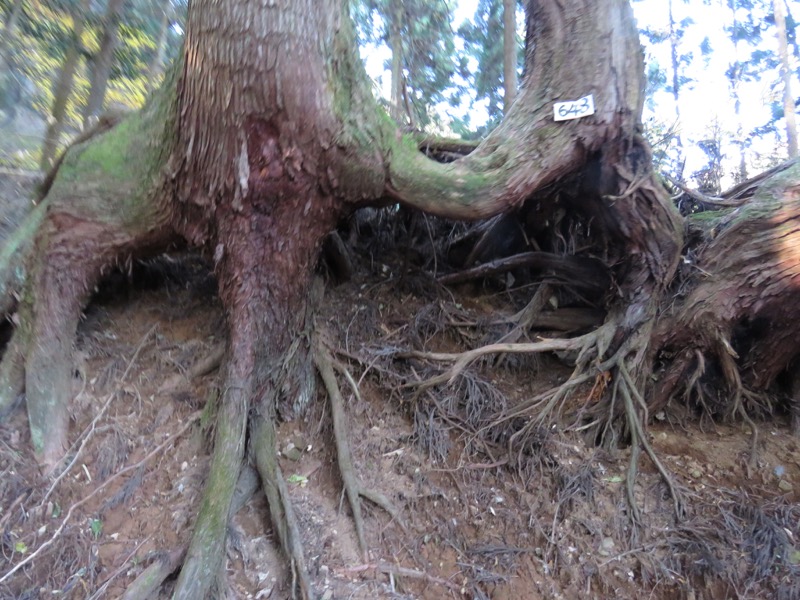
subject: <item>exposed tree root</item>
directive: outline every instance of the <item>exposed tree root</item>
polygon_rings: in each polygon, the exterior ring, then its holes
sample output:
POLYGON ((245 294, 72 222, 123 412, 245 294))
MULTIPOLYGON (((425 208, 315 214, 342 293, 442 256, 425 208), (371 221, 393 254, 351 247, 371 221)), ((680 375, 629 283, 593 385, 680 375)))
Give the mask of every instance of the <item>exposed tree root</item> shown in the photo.
POLYGON ((25 376, 24 349, 27 345, 22 339, 25 333, 16 328, 0 362, 0 420, 4 419, 22 400, 23 396, 25 376))
POLYGON ((451 367, 440 375, 408 385, 417 389, 417 394, 433 386, 450 383, 477 359, 488 354, 511 353, 533 353, 567 351, 577 353, 574 371, 567 381, 522 403, 499 415, 487 428, 518 417, 528 417, 528 423, 509 437, 509 451, 539 427, 560 418, 563 403, 579 386, 595 380, 595 386, 589 394, 588 400, 597 404, 589 410, 580 409, 574 429, 595 428, 602 432, 601 438, 610 437, 613 444, 620 439, 614 428, 615 419, 619 411, 624 414, 631 445, 631 458, 627 480, 628 499, 635 524, 640 520, 634 494, 634 485, 638 469, 638 462, 642 449, 648 455, 669 488, 677 519, 683 518, 684 510, 682 495, 674 480, 656 454, 645 432, 649 414, 647 405, 636 383, 630 373, 630 369, 641 365, 643 350, 640 346, 649 333, 648 327, 630 336, 610 358, 602 359, 608 347, 609 335, 614 323, 609 322, 592 333, 569 339, 554 339, 531 343, 498 343, 456 354, 417 352, 406 352, 398 356, 453 363, 451 367), (608 386, 609 374, 613 382, 609 403, 599 402, 604 389, 608 386), (588 425, 581 425, 580 420, 588 414, 594 414, 594 420, 588 425), (617 407, 618 397, 623 401, 621 409, 617 407), (598 414, 600 410, 606 411, 605 415, 598 414))
POLYGON ((530 267, 541 270, 568 284, 597 293, 601 293, 607 290, 610 284, 610 278, 604 264, 596 259, 571 256, 565 256, 544 252, 529 252, 500 259, 455 273, 442 276, 438 278, 439 282, 445 284, 453 284, 502 273, 522 267, 530 267))
MULTIPOLYGON (((402 525, 399 514, 384 495, 364 487, 357 476, 353 464, 347 434, 346 416, 343 399, 333 369, 334 362, 330 353, 318 336, 315 341, 314 356, 316 364, 330 398, 333 427, 339 469, 345 491, 352 511, 354 524, 363 559, 368 560, 369 554, 364 531, 363 517, 361 511, 361 497, 366 498, 382 508, 402 525)), ((343 366, 338 365, 353 389, 354 394, 358 395, 357 385, 347 370, 343 366)))
POLYGON ((250 442, 256 464, 269 505, 271 518, 283 549, 289 560, 292 576, 292 598, 296 598, 298 592, 303 600, 314 599, 314 592, 305 562, 305 558, 298 523, 291 502, 285 480, 277 460, 276 449, 276 436, 273 418, 257 414, 250 418, 250 442))
POLYGON ((226 387, 223 392, 216 422, 216 434, 210 471, 198 517, 194 527, 192 538, 173 596, 175 600, 190 600, 206 597, 214 585, 222 567, 227 529, 228 516, 236 485, 243 463, 248 416, 252 386, 252 379, 241 372, 245 358, 237 356, 237 348, 235 344, 226 368, 226 387))
POLYGON ((153 561, 127 588, 121 600, 147 600, 154 597, 164 580, 177 570, 183 562, 187 548, 183 546, 169 552, 161 553, 153 561))
MULTIPOLYGON (((146 600, 153 597, 166 579, 178 570, 183 563, 188 549, 188 543, 170 551, 158 553, 152 563, 127 587, 121 600, 146 600)), ((235 490, 228 516, 229 522, 258 490, 259 482, 257 472, 251 467, 245 466, 240 474, 235 490)))
POLYGON ((401 567, 381 562, 376 563, 370 563, 347 568, 340 571, 345 576, 372 570, 392 576, 406 577, 423 580, 446 588, 460 595, 464 594, 462 588, 453 582, 442 578, 436 577, 419 570, 401 567))
POLYGON ((203 357, 196 362, 184 372, 175 374, 169 378, 160 386, 159 391, 161 393, 172 391, 179 387, 185 382, 209 374, 220 366, 224 358, 226 350, 224 344, 219 344, 213 348, 203 357))

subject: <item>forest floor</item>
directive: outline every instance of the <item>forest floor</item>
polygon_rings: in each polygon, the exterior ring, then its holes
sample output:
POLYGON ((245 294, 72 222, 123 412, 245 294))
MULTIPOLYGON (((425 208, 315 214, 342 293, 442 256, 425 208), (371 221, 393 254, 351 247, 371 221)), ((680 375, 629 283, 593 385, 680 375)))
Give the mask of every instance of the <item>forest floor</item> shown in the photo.
MULTIPOLYGON (((540 598, 800 598, 800 522, 800 440, 792 437, 784 416, 760 422, 757 464, 748 471, 752 434, 744 424, 703 421, 679 408, 656 417, 649 429, 652 444, 687 498, 687 513, 678 521, 665 483, 648 460, 643 458, 634 491, 642 514, 639 527, 631 524, 625 484, 631 450, 605 451, 557 428, 540 432, 521 455, 509 456, 503 443, 482 438, 441 405, 452 403, 445 385, 424 405, 402 386, 403 377, 423 376, 427 366, 396 358, 395 352, 410 346, 431 351, 461 351, 486 343, 491 320, 519 309, 508 294, 473 284, 445 290, 423 274, 405 268, 401 250, 359 257, 357 274, 345 284, 328 283, 318 322, 360 388, 358 399, 342 378, 355 470, 366 486, 382 492, 400 511, 405 528, 379 509, 365 505, 368 563, 360 554, 338 472, 328 404, 321 392, 303 416, 280 426, 277 450, 300 524, 312 578, 322 599, 479 598, 534 600, 540 598)), ((224 342, 225 323, 212 278, 200 260, 176 255, 106 282, 86 311, 78 332, 71 424, 70 468, 58 482, 41 476, 33 459, 24 408, 17 408, 0 425, 0 579, 24 558, 34 558, 0 586, 1 598, 117 598, 154 557, 187 544, 202 494, 213 434, 196 419, 219 384, 217 371, 190 381, 180 375, 224 342)), ((228 536, 226 568, 229 598, 286 599, 290 577, 276 544, 263 495, 258 493, 233 517, 228 536)), ((493 386, 471 410, 496 411, 489 401, 498 397, 510 407, 555 384, 570 373, 554 356, 480 364, 474 377, 493 386)), ((0 179, 0 208, 22 202, 31 185, 0 179)), ((591 401, 591 389, 585 389, 573 401, 591 401)), ((159 597, 169 598, 169 580, 159 597)))

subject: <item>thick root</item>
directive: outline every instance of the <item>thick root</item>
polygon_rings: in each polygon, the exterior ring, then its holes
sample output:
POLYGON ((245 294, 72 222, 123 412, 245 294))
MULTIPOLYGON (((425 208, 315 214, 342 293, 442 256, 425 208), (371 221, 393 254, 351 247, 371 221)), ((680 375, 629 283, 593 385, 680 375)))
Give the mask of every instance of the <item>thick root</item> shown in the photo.
POLYGON ((121 600, 147 600, 154 597, 166 578, 176 571, 182 562, 186 552, 185 546, 159 556, 128 586, 121 600))
POLYGON ((0 362, 0 421, 13 410, 21 400, 24 389, 25 375, 24 358, 27 344, 22 341, 23 333, 17 328, 10 341, 0 362))
POLYGON ((271 518, 283 549, 290 562, 292 577, 292 598, 297 598, 298 591, 302 600, 313 600, 315 596, 306 565, 299 528, 289 496, 287 487, 277 460, 275 427, 272 419, 261 415, 256 415, 251 418, 251 443, 258 471, 261 477, 262 485, 269 504, 271 518))
MULTIPOLYGON (((347 434, 346 416, 343 399, 333 369, 333 360, 330 353, 318 338, 315 342, 315 362, 330 398, 333 427, 339 467, 345 492, 352 510, 354 526, 364 561, 369 561, 369 556, 361 510, 361 497, 366 498, 382 508, 402 525, 399 514, 385 496, 375 491, 365 488, 357 477, 353 464, 347 434)), ((355 394, 358 394, 357 386, 347 370, 341 367, 355 394)))
POLYGON ((215 444, 208 481, 190 545, 178 580, 173 598, 177 600, 192 600, 207 597, 220 571, 225 551, 228 517, 244 458, 245 438, 252 386, 252 379, 241 373, 234 353, 228 363, 226 384, 217 418, 215 444))

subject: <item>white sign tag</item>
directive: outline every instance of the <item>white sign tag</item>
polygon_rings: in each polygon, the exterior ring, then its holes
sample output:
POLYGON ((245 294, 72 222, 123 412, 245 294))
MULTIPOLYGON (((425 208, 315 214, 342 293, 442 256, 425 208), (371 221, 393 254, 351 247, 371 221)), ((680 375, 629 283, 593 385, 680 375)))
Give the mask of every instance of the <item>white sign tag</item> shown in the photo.
POLYGON ((558 102, 554 104, 554 121, 561 121, 582 118, 594 114, 595 110, 593 95, 590 94, 574 101, 558 102))

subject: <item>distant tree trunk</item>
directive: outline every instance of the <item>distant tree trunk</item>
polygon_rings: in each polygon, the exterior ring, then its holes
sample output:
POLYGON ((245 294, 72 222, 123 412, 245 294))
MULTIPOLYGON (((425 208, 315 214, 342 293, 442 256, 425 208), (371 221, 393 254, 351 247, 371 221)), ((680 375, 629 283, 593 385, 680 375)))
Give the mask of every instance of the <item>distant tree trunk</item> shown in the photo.
POLYGON ((507 114, 516 97, 517 89, 517 48, 516 25, 516 0, 503 0, 503 14, 504 36, 503 50, 504 72, 504 114, 507 114))
POLYGON ((172 4, 169 3, 162 8, 163 12, 159 28, 159 34, 156 46, 156 50, 148 67, 147 84, 148 93, 156 88, 162 77, 164 72, 166 52, 169 30, 173 11, 172 4))
POLYGON ((83 129, 88 129, 91 124, 92 119, 97 117, 103 109, 108 83, 114 58, 114 52, 117 44, 120 19, 125 0, 110 0, 104 18, 99 50, 92 60, 92 67, 90 75, 90 91, 86 106, 83 113, 83 129))
POLYGON ((798 156, 798 136, 795 109, 795 99, 792 93, 791 86, 792 71, 789 62, 784 0, 773 0, 778 43, 778 50, 780 62, 780 72, 783 85, 783 102, 784 116, 786 123, 788 155, 790 159, 798 156))
POLYGON ((5 22, 3 30, 0 33, 0 60, 8 66, 9 62, 7 53, 13 45, 13 41, 16 35, 16 31, 20 18, 23 13, 24 0, 15 0, 11 8, 11 10, 5 22))
POLYGON ((680 101, 680 90, 681 86, 680 77, 680 67, 678 53, 678 35, 674 18, 673 9, 674 0, 668 0, 669 37, 670 51, 671 77, 671 85, 675 108, 675 115, 677 131, 675 136, 678 155, 677 158, 677 167, 678 171, 676 175, 679 179, 683 179, 683 173, 684 153, 680 101))
POLYGON ((75 73, 80 59, 81 39, 85 25, 85 15, 89 12, 90 0, 80 0, 73 5, 72 19, 73 23, 73 30, 70 44, 67 49, 63 64, 53 91, 54 97, 52 110, 48 122, 40 163, 41 169, 45 171, 49 170, 53 163, 60 143, 67 112, 67 107, 73 87, 75 73))
POLYGON ((404 115, 403 82, 403 50, 401 33, 404 12, 401 0, 392 0, 391 8, 392 20, 390 27, 389 42, 389 46, 392 52, 391 65, 391 94, 390 101, 391 113, 396 122, 401 123, 404 115))

